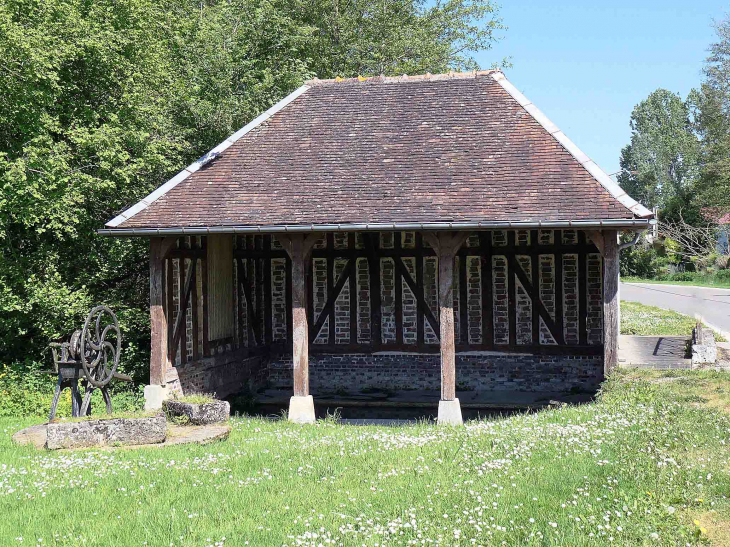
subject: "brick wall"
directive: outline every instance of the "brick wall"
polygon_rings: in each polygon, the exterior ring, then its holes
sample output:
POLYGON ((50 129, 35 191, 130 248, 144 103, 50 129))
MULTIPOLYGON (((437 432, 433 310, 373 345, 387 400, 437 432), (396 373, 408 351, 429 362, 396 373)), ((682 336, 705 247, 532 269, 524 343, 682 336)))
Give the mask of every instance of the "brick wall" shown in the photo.
POLYGON ((167 384, 173 391, 186 394, 197 393, 214 393, 219 397, 224 397, 232 393, 240 391, 248 384, 256 386, 266 379, 268 370, 268 358, 263 355, 250 356, 240 351, 229 351, 219 355, 176 366, 168 370, 166 376, 167 384))
MULTIPOLYGON (((591 390, 596 388, 603 379, 602 357, 592 356, 540 356, 528 354, 508 354, 493 352, 465 352, 456 355, 456 376, 457 390, 473 390, 550 391, 591 390)), ((440 390, 440 358, 438 354, 376 353, 374 354, 310 355, 309 373, 311 391, 315 396, 322 393, 343 390, 353 393, 371 387, 394 390, 408 390, 417 389, 440 390)), ((284 356, 271 359, 268 366, 269 385, 283 389, 290 388, 292 384, 291 358, 284 356)))

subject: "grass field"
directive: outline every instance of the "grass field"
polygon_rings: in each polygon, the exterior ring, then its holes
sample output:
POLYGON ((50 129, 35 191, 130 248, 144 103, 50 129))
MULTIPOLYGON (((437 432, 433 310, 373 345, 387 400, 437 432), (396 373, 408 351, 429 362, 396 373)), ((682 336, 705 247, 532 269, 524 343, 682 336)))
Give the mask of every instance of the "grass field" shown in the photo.
POLYGON ((46 453, 11 445, 10 435, 33 420, 0 419, 0 545, 160 545, 189 546, 238 545, 689 545, 730 542, 730 416, 730 379, 719 373, 648 374, 623 372, 608 382, 598 403, 473 422, 462 428, 442 428, 426 424, 396 427, 347 426, 328 420, 309 427, 249 418, 234 418, 231 438, 220 444, 159 449, 46 453))
POLYGON ((630 335, 650 335, 654 336, 663 335, 667 336, 674 335, 691 335, 696 322, 694 318, 680 313, 634 302, 621 301, 621 334, 630 335))

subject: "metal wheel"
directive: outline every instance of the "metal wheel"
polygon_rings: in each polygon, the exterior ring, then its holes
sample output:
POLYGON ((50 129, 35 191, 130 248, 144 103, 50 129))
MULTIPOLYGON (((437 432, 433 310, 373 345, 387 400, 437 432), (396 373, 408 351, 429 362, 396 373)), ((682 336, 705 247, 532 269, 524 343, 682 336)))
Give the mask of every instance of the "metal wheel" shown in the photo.
POLYGON ((116 316, 108 307, 102 305, 92 309, 86 320, 80 336, 79 356, 86 378, 91 385, 98 388, 106 386, 111 380, 118 366, 121 348, 121 334, 116 316))

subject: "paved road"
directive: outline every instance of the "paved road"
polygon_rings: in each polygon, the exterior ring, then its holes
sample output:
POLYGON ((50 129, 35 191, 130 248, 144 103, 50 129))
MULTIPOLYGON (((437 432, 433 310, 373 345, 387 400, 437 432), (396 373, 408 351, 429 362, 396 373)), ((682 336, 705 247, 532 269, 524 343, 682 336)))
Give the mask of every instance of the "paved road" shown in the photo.
POLYGON ((622 300, 638 302, 644 304, 672 310, 691 316, 698 314, 702 317, 704 322, 716 330, 721 331, 726 338, 730 339, 730 289, 721 289, 702 287, 655 284, 627 283, 621 283, 620 290, 620 296, 622 300))

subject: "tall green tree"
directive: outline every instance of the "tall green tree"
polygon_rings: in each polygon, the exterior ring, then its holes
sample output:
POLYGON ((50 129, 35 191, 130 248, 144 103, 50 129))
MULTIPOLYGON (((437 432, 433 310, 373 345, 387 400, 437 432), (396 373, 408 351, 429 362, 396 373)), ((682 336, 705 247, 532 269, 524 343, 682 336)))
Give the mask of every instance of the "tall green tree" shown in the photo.
POLYGON ((95 233, 107 220, 154 189, 190 162, 301 84, 306 78, 427 72, 478 67, 471 55, 490 48, 502 26, 492 0, 450 0, 446 2, 346 0, 5 0, 0 3, 0 241, 0 364, 41 359, 44 344, 76 327, 91 305, 106 302, 119 313, 126 341, 125 365, 145 375, 149 347, 147 246, 144 240, 102 238, 95 233))
POLYGON ((726 18, 715 26, 718 41, 710 45, 710 54, 706 60, 704 70, 705 79, 700 89, 691 94, 696 121, 696 127, 701 139, 701 157, 702 167, 697 186, 697 201, 700 207, 719 212, 730 212, 730 18, 726 18))
POLYGON ((619 184, 633 197, 648 207, 660 207, 664 215, 675 214, 682 208, 687 213, 691 206, 692 188, 698 173, 698 162, 700 150, 699 141, 694 128, 689 104, 678 95, 659 88, 635 107, 632 113, 630 123, 632 131, 630 144, 623 148, 620 161, 621 171, 618 178, 619 184))

